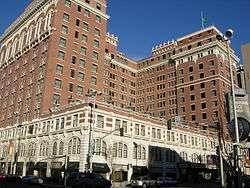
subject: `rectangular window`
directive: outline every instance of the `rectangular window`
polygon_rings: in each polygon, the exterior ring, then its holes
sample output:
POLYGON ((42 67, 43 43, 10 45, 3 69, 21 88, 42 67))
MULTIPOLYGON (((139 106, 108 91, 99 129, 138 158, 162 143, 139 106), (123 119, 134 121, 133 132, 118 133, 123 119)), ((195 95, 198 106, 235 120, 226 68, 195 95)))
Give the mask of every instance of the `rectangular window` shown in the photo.
POLYGON ((85 60, 81 59, 80 58, 79 65, 81 67, 85 67, 85 62, 86 64, 85 60))
POLYGON ((200 76, 200 78, 204 78, 204 73, 201 73, 200 76))
POLYGON ((74 56, 72 56, 72 61, 71 62, 72 64, 76 64, 76 57, 74 56))
POLYGON ((64 34, 68 34, 68 27, 64 25, 62 25, 61 30, 62 33, 64 34))
POLYGON ((152 128, 152 137, 155 138, 156 138, 156 129, 154 128, 152 128))
POLYGON ((212 101, 213 107, 217 107, 218 103, 217 105, 217 101, 212 101))
POLYGON ((59 51, 57 57, 58 59, 63 60, 65 59, 65 53, 61 51, 59 51))
POLYGON ((70 71, 70 77, 73 78, 75 77, 75 71, 76 70, 72 69, 70 71))
POLYGON ((135 135, 139 135, 139 124, 135 124, 135 135))
POLYGON ((61 127, 59 128, 64 129, 65 123, 65 118, 61 118, 61 127))
POLYGON ((93 52, 92 59, 98 61, 99 57, 99 54, 97 52, 93 52))
POLYGON ((78 19, 76 19, 76 26, 78 26, 79 28, 80 24, 80 20, 78 19))
POLYGON ((202 109, 205 109, 206 107, 206 103, 202 103, 201 106, 202 109))
POLYGON ((102 128, 104 128, 104 116, 98 115, 97 116, 97 127, 102 128))
POLYGON ((60 95, 58 94, 54 94, 53 97, 53 104, 60 104, 60 95))
POLYGON ((193 72, 193 67, 189 67, 189 72, 193 72))
POLYGON ((191 105, 191 110, 194 111, 195 111, 195 105, 191 105))
POLYGON ((58 64, 56 66, 56 74, 63 74, 63 66, 58 64))
POLYGON ((89 26, 85 21, 83 24, 83 28, 85 31, 89 31, 89 26))
POLYGON ((206 113, 202 113, 202 119, 207 119, 207 114, 206 113))
POLYGON ((216 80, 212 80, 211 83, 212 88, 213 87, 216 86, 216 80))
POLYGON ((96 8, 99 10, 101 10, 101 4, 100 3, 96 3, 96 8))
POLYGON ((205 83, 200 83, 200 88, 203 89, 205 88, 205 83))
POLYGON ((99 48, 100 44, 101 43, 97 40, 94 40, 93 45, 94 47, 99 48))
POLYGON ((78 125, 78 114, 77 114, 73 116, 73 127, 79 126, 78 125))
POLYGON ((201 99, 206 98, 206 94, 205 93, 201 93, 201 98, 203 98, 201 99))
POLYGON ((191 95, 190 98, 191 101, 195 100, 195 95, 191 95))
POLYGON ((74 86, 71 82, 69 85, 69 91, 72 92, 73 92, 73 88, 74 86))
POLYGON ((64 13, 63 16, 63 21, 69 22, 70 16, 68 14, 64 13))
POLYGON ((77 31, 75 31, 75 38, 78 39, 79 37, 79 32, 77 31))
POLYGON ((79 12, 81 12, 81 7, 82 6, 78 5, 77 10, 79 12))
POLYGON ((87 36, 83 34, 81 37, 81 41, 85 43, 87 43, 88 39, 88 37, 87 36))
POLYGON ((97 23, 101 23, 101 17, 97 15, 96 14, 96 19, 95 19, 97 23))
POLYGON ((204 67, 203 64, 199 64, 199 68, 201 71, 204 67))
POLYGON ((90 13, 91 14, 89 10, 87 9, 85 9, 84 14, 84 16, 89 17, 90 17, 90 13))
POLYGON ((84 81, 85 75, 84 73, 80 72, 79 71, 78 78, 80 81, 84 81))
POLYGON ((144 136, 145 136, 145 126, 143 125, 141 125, 141 135, 144 136))
POLYGON ((58 79, 56 79, 55 82, 55 88, 60 89, 61 89, 62 85, 62 81, 58 79))
POLYGON ((87 51, 88 50, 84 47, 81 47, 80 50, 80 54, 85 55, 86 55, 87 51))
POLYGON ((69 0, 65 0, 65 3, 64 3, 66 7, 71 7, 71 1, 69 0))
POLYGON ((161 139, 161 129, 157 129, 157 138, 160 139, 161 139))
POLYGON ((217 95, 216 90, 213 90, 211 93, 212 96, 216 96, 217 95))
POLYGON ((115 130, 119 130, 121 126, 121 120, 117 119, 115 121, 115 130))
POLYGON ((79 86, 77 86, 77 94, 79 95, 83 95, 83 87, 79 86))
POLYGON ((100 36, 100 30, 96 28, 95 27, 95 32, 94 32, 96 36, 100 36))
POLYGON ((92 69, 91 67, 92 72, 95 72, 96 74, 98 66, 94 64, 92 64, 92 69))
POLYGON ((62 38, 60 38, 59 42, 59 46, 64 47, 66 47, 66 39, 62 38))
POLYGON ((97 83, 97 81, 96 77, 91 77, 91 83, 92 85, 96 85, 97 83))

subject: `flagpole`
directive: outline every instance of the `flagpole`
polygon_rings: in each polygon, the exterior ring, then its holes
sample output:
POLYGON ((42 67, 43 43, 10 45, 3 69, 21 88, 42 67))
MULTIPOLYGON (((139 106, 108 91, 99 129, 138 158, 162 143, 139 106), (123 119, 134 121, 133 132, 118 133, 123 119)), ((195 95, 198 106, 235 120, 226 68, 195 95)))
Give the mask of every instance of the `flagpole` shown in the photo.
POLYGON ((201 11, 201 19, 202 29, 204 29, 204 20, 203 11, 201 11))

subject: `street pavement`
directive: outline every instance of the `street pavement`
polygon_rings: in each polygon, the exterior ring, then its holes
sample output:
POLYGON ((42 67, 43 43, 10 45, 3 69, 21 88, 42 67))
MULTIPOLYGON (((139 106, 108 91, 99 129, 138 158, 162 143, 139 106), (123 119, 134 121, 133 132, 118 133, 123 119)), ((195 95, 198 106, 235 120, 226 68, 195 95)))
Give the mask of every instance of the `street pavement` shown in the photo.
MULTIPOLYGON (((0 183, 0 188, 63 188, 63 186, 55 185, 31 185, 19 183, 10 183, 6 184, 0 183)), ((209 183, 211 184, 191 184, 193 185, 188 184, 184 185, 180 185, 173 187, 167 187, 170 188, 219 188, 219 186, 215 184, 209 183)), ((123 184, 113 184, 112 188, 130 188, 130 186, 123 184)), ((163 186, 162 188, 164 188, 163 186)))

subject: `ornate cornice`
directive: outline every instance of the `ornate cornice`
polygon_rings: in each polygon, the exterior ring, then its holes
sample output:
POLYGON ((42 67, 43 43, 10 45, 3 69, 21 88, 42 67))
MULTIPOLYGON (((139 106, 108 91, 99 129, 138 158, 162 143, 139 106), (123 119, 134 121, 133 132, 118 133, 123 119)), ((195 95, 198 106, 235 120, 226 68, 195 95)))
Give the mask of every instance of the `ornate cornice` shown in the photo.
POLYGON ((12 34, 24 23, 38 11, 41 7, 54 0, 33 0, 32 2, 16 20, 5 30, 3 35, 0 38, 0 43, 2 43, 12 34))

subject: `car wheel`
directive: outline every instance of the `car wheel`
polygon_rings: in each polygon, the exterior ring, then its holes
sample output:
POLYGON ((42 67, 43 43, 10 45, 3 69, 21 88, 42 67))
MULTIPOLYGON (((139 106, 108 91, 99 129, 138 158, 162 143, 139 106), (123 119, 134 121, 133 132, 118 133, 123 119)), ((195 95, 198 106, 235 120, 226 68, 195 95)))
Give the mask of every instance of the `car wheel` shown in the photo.
POLYGON ((147 184, 144 183, 142 186, 142 188, 147 188, 147 184))

